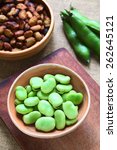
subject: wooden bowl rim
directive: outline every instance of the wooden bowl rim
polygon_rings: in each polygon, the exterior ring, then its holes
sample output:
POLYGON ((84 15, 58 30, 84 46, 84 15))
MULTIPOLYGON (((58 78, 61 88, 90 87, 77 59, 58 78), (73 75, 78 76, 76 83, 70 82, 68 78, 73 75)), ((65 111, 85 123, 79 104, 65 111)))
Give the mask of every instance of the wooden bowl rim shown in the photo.
POLYGON ((77 127, 81 125, 81 124, 85 119, 88 114, 90 107, 90 102, 91 104, 90 97, 90 93, 87 85, 83 79, 75 72, 69 68, 65 66, 59 64, 51 63, 44 63, 46 64, 41 64, 31 67, 28 69, 22 72, 13 82, 9 90, 7 100, 7 105, 8 113, 11 119, 14 124, 19 130, 27 135, 31 136, 32 137, 38 138, 45 139, 55 138, 63 136, 71 132, 77 128, 77 127), (60 131, 58 134, 48 135, 49 134, 44 135, 40 135, 40 133, 38 136, 24 130, 22 130, 22 129, 17 123, 12 116, 12 113, 10 111, 10 107, 9 103, 11 92, 15 84, 19 79, 21 76, 28 72, 33 71, 31 70, 38 68, 38 67, 42 67, 44 66, 55 66, 62 67, 60 68, 66 69, 72 73, 73 74, 74 74, 80 79, 84 86, 86 90, 88 97, 88 105, 86 110, 83 116, 80 121, 79 121, 75 124, 71 126, 70 127, 69 129, 65 131, 65 130, 60 131))

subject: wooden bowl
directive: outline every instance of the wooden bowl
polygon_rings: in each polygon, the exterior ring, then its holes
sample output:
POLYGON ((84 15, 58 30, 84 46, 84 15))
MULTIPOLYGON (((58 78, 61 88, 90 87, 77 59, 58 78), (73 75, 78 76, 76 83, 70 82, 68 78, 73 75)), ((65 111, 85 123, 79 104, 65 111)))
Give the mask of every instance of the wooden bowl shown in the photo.
POLYGON ((86 84, 82 79, 80 76, 70 69, 64 66, 56 64, 46 63, 48 64, 43 64, 32 67, 22 73, 16 78, 11 87, 8 94, 7 104, 8 110, 9 115, 12 121, 17 128, 24 133, 30 136, 38 138, 43 138, 45 139, 50 138, 54 138, 62 136, 67 134, 71 132, 79 126, 80 126, 86 117, 88 113, 90 105, 90 96, 88 88, 86 84), (15 99, 15 89, 18 85, 22 85, 24 86, 28 84, 30 78, 34 76, 39 76, 43 77, 45 74, 49 74, 47 73, 54 74, 60 73, 66 75, 67 75, 71 77, 71 83, 76 91, 78 91, 82 92, 84 96, 83 101, 79 108, 78 122, 77 123, 62 130, 57 130, 55 129, 54 131, 47 133, 41 132, 36 130, 34 126, 35 125, 28 126, 30 125, 25 125, 22 120, 18 115, 15 109, 14 101, 15 99))
MULTIPOLYGON (((24 50, 19 51, 15 52, 4 51, 0 51, 0 59, 9 60, 18 60, 30 57, 38 53, 39 52, 46 46, 50 39, 54 28, 54 19, 53 12, 51 8, 47 2, 45 1, 47 0, 40 0, 39 3, 40 3, 44 5, 47 12, 51 19, 51 23, 49 29, 47 33, 41 41, 37 42, 32 46, 24 50)), ((38 1, 39 0, 36 0, 34 1, 38 3, 38 1)))

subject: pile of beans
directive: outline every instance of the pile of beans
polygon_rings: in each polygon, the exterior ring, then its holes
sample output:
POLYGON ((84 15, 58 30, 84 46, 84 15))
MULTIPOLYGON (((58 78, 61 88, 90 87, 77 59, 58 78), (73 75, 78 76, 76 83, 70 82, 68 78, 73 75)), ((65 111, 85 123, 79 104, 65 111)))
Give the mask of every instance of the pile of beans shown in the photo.
POLYGON ((53 74, 45 74, 43 78, 39 77, 34 77, 30 78, 29 83, 29 84, 24 87, 22 86, 17 86, 16 89, 15 93, 16 99, 15 98, 16 112, 24 116, 22 118, 24 123, 28 125, 33 124, 35 124, 35 128, 40 131, 47 132, 49 132, 55 129, 61 130, 68 126, 72 125, 77 122, 78 114, 78 105, 82 103, 83 99, 83 94, 74 90, 73 91, 73 87, 70 83, 71 78, 68 76, 61 74, 51 75, 53 74))
POLYGON ((36 43, 38 41, 42 40, 42 39, 48 31, 48 30, 50 26, 51 20, 45 8, 40 2, 36 3, 34 1, 28 0, 3 0, 5 1, 0 1, 0 50, 9 51, 16 51, 23 50, 30 47, 36 43))

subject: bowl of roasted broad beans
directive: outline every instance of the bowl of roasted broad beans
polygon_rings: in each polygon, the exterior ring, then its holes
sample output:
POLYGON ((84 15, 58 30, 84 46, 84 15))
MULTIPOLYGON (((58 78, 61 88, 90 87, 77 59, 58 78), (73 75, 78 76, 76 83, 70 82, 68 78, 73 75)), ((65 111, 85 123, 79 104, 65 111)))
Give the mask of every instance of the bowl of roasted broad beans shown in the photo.
POLYGON ((54 22, 53 11, 45 0, 39 0, 41 1, 35 0, 0 0, 0 59, 14 60, 23 59, 31 56, 38 53, 39 52, 46 46, 50 39, 54 26, 54 22))
POLYGON ((8 112, 11 119, 14 124, 19 130, 28 135, 33 137, 46 139, 49 138, 54 138, 62 136, 67 134, 71 132, 81 125, 85 119, 88 113, 90 106, 90 96, 88 88, 84 80, 80 76, 70 69, 64 66, 56 64, 46 63, 48 64, 43 64, 32 67, 20 74, 13 83, 9 91, 7 102, 8 112))

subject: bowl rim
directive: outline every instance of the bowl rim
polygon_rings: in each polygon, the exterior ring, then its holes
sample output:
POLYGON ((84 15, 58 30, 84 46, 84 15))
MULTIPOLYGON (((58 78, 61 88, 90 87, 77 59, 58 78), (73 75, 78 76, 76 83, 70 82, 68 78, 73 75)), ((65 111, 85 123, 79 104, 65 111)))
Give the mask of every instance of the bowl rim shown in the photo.
POLYGON ((60 137, 65 135, 71 132, 81 125, 81 124, 85 119, 88 114, 90 107, 91 102, 90 98, 90 94, 89 89, 87 85, 80 75, 76 73, 76 72, 69 68, 63 65, 58 64, 54 63, 43 63, 45 64, 41 64, 33 66, 29 68, 24 71, 19 75, 16 78, 13 82, 9 90, 7 98, 7 105, 8 113, 10 117, 10 118, 15 126, 22 132, 29 136, 42 139, 48 139, 60 137), (86 89, 88 97, 88 105, 86 110, 83 116, 80 121, 77 122, 77 123, 70 127, 70 129, 65 131, 66 130, 61 130, 63 131, 59 132, 59 134, 47 135, 41 135, 39 134, 38 136, 34 134, 34 135, 31 133, 21 129, 14 119, 13 120, 12 113, 10 111, 10 106, 9 104, 10 96, 12 89, 17 81, 18 81, 21 76, 28 72, 41 66, 50 66, 50 65, 52 66, 56 66, 61 67, 68 70, 77 76, 82 82, 86 89))
POLYGON ((54 15, 52 9, 46 0, 41 0, 43 3, 44 1, 44 3, 48 9, 51 17, 51 23, 49 29, 47 33, 42 40, 38 42, 38 41, 33 45, 30 47, 20 51, 12 51, 14 52, 6 51, 0 51, 0 55, 5 54, 6 55, 10 55, 8 56, 13 55, 11 56, 15 55, 24 54, 31 51, 39 46, 44 43, 45 40, 49 38, 50 35, 53 30, 54 24, 54 15))

